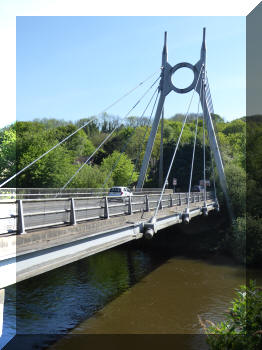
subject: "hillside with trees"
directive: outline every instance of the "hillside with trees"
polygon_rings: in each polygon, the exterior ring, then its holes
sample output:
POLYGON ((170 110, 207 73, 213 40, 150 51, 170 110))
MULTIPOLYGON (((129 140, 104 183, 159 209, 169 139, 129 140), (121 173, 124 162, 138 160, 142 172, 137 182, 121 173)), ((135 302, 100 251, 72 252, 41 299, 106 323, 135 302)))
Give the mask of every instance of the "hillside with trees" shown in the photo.
MULTIPOLYGON (((89 157, 107 136, 116 128, 115 132, 93 157, 73 179, 68 186, 74 188, 84 187, 89 188, 107 188, 114 185, 135 186, 138 176, 150 130, 150 122, 148 118, 129 117, 124 120, 105 114, 99 118, 93 117, 91 122, 58 147, 37 162, 14 180, 6 186, 11 187, 46 187, 61 188, 73 176, 76 171, 89 157)), ((235 217, 233 225, 226 233, 220 245, 226 250, 230 250, 240 262, 244 262, 247 258, 247 263, 257 263, 262 261, 262 233, 261 210, 260 206, 262 193, 261 188, 261 174, 262 124, 257 116, 238 119, 231 122, 226 122, 218 115, 212 115, 222 155, 235 217), (246 246, 246 226, 247 224, 249 241, 246 246), (246 157, 246 144, 250 154, 246 157), (246 194, 248 198, 248 205, 246 208, 246 194)), ((0 179, 1 183, 62 140, 71 133, 87 123, 88 119, 82 119, 74 122, 52 119, 38 119, 28 122, 17 122, 0 130, 0 179)), ((172 188, 172 178, 176 176, 179 191, 187 191, 188 187, 194 137, 196 114, 191 114, 185 126, 174 164, 170 174, 169 187, 172 188)), ((163 138, 164 158, 164 173, 166 173, 182 126, 183 115, 179 114, 164 120, 163 138)), ((146 178, 145 187, 158 187, 158 177, 160 142, 160 130, 158 130, 146 178)), ((203 124, 200 117, 197 137, 195 161, 192 184, 196 186, 203 177, 203 124)), ((211 180, 212 172, 209 143, 206 134, 206 162, 207 178, 211 180)), ((222 210, 224 206, 222 195, 218 184, 218 193, 222 210)))

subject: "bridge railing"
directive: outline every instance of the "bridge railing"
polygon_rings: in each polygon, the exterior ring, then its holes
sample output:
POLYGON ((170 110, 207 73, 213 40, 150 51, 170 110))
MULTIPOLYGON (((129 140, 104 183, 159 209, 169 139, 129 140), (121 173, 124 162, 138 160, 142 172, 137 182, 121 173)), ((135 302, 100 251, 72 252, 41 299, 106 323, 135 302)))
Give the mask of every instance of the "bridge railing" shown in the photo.
MULTIPOLYGON (((61 193, 59 188, 0 188, 0 200, 13 199, 34 199, 57 198, 85 197, 106 196, 109 192, 109 188, 74 188, 64 189, 61 193)), ((133 190, 133 194, 156 194, 161 193, 161 188, 145 188, 143 189, 138 189, 133 190)), ((173 191, 167 188, 166 192, 170 193, 173 191)))
MULTIPOLYGON (((134 214, 138 212, 144 212, 155 209, 159 200, 160 194, 140 194, 129 197, 110 197, 106 196, 94 197, 80 197, 64 198, 44 199, 4 200, 0 201, 0 234, 24 233, 29 230, 44 228, 46 227, 73 224, 83 221, 98 219, 107 219, 114 216, 134 214)), ((160 209, 171 207, 181 206, 180 211, 182 211, 184 206, 188 203, 196 203, 204 201, 204 194, 193 192, 189 197, 187 193, 174 193, 164 194, 160 205, 160 209)), ((207 192, 207 200, 213 199, 213 192, 207 192)))

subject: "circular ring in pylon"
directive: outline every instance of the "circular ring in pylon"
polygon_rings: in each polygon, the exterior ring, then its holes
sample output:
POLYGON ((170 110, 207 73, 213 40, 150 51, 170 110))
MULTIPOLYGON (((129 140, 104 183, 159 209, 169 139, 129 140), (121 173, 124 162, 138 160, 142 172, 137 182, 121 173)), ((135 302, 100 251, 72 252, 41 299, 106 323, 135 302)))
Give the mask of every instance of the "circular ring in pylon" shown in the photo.
POLYGON ((197 73, 197 69, 191 64, 186 62, 182 62, 174 66, 171 70, 171 76, 178 70, 185 67, 190 69, 192 70, 194 74, 194 78, 192 82, 188 87, 184 88, 178 88, 171 82, 172 86, 174 91, 178 93, 185 93, 189 92, 193 89, 195 88, 197 81, 198 78, 197 73))

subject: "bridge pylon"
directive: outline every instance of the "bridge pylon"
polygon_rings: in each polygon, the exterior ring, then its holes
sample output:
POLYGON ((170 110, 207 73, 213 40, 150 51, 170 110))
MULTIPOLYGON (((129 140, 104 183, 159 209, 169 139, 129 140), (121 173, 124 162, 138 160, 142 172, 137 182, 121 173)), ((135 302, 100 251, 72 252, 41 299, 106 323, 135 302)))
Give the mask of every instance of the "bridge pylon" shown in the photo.
MULTIPOLYGON (((226 202, 230 218, 233 219, 233 213, 228 191, 227 183, 222 160, 216 137, 211 114, 214 113, 211 95, 208 82, 206 68, 206 42, 205 38, 206 34, 206 28, 203 28, 203 37, 200 55, 200 60, 194 65, 187 62, 181 62, 172 67, 167 60, 167 32, 165 32, 164 39, 164 44, 162 54, 162 68, 161 77, 159 85, 159 89, 160 95, 155 115, 141 168, 137 184, 137 188, 139 189, 143 188, 144 182, 154 143, 160 120, 161 114, 163 109, 166 96, 172 91, 182 94, 187 93, 194 89, 199 95, 210 144, 211 150, 213 154, 219 177, 220 183, 226 202), (194 75, 194 78, 191 84, 185 88, 177 88, 173 83, 171 79, 173 74, 178 70, 185 67, 191 69, 194 75)), ((203 208, 203 214, 205 214, 205 208, 203 208)))

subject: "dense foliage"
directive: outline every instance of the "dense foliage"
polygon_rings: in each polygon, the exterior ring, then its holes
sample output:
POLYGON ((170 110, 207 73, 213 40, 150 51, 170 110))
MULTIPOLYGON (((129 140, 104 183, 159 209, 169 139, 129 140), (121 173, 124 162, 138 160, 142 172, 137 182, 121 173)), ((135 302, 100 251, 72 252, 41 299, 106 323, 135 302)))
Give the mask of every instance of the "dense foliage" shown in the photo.
MULTIPOLYGON (((33 165, 6 186, 13 187, 62 187, 70 179, 69 187, 109 187, 113 185, 135 186, 150 130, 149 120, 145 117, 139 118, 132 116, 124 120, 104 114, 99 118, 92 117, 92 121, 75 134, 33 165), (117 127, 116 131, 74 178, 73 176, 77 170, 112 131, 117 127)), ((218 244, 224 251, 229 251, 239 262, 256 263, 262 263, 262 211, 260 206, 262 193, 261 187, 262 143, 262 126, 261 119, 257 116, 238 119, 231 122, 224 122, 222 118, 217 115, 212 115, 227 177, 229 192, 236 220, 218 244), (249 151, 246 158, 246 144, 249 151), (246 230, 249 234, 246 241, 246 230)), ((87 123, 88 119, 81 119, 74 123, 55 119, 37 119, 31 122, 17 122, 5 128, 0 131, 0 183, 5 180, 61 141, 68 135, 87 123)), ((196 115, 192 114, 185 126, 180 145, 168 181, 171 189, 173 177, 177 178, 177 190, 187 191, 188 187, 195 127, 196 115)), ((163 140, 164 156, 164 173, 166 173, 181 129, 183 118, 183 114, 177 114, 172 117, 164 120, 163 140)), ((159 170, 160 129, 156 137, 147 174, 145 187, 158 187, 159 170)), ((199 184, 199 180, 203 178, 203 125, 200 117, 198 132, 192 185, 199 184)), ((212 176, 209 143, 205 132, 206 144, 206 162, 207 178, 211 180, 212 176)), ((222 193, 218 185, 218 193, 220 205, 224 208, 222 193)))
POLYGON ((200 321, 207 335, 208 333, 207 341, 212 350, 227 350, 231 349, 244 350, 248 350, 261 349, 262 345, 262 289, 256 286, 255 282, 251 281, 249 286, 241 286, 236 292, 236 298, 232 301, 232 305, 229 309, 228 313, 225 316, 225 321, 215 324, 209 321, 200 321))
MULTIPOLYGON (((150 130, 148 118, 130 117, 123 121, 105 114, 100 119, 96 118, 74 135, 36 163, 7 185, 11 187, 61 187, 72 177, 69 187, 86 187, 90 188, 109 187, 116 185, 125 185, 132 186, 136 184, 150 130), (112 131, 116 126, 117 130, 75 177, 73 176, 95 150, 112 131)), ((262 166, 262 116, 247 117, 227 122, 217 115, 212 115, 225 169, 230 197, 235 218, 231 226, 221 234, 216 247, 212 247, 213 251, 227 252, 241 263, 253 264, 262 264, 262 210, 261 206, 262 188, 261 170, 262 166)), ((5 180, 61 141, 69 134, 86 124, 89 119, 81 119, 74 123, 52 119, 38 119, 31 122, 16 122, 0 131, 0 183, 5 180)), ((224 322, 206 327, 209 343, 212 349, 254 349, 261 345, 262 315, 262 291, 251 282, 250 287, 241 287, 224 322)), ((187 191, 188 187, 194 135, 196 115, 191 114, 185 127, 175 161, 168 180, 171 189, 173 177, 177 178, 177 190, 187 191)), ((178 114, 164 121, 163 139, 164 157, 164 173, 166 173, 181 129, 184 115, 178 114)), ((159 170, 160 129, 157 134, 147 174, 145 187, 158 187, 159 170)), ((193 178, 193 185, 198 184, 203 177, 203 125, 200 118, 197 139, 193 178)), ((207 178, 211 180, 212 171, 209 145, 206 132, 206 162, 207 178)), ((219 184, 217 190, 220 204, 225 213, 225 204, 219 184)), ((219 182, 216 173, 216 184, 219 182)))
MULTIPOLYGON (((68 186, 93 187, 102 187, 105 181, 110 185, 135 185, 150 131, 148 118, 129 117, 122 123, 117 119, 104 114, 100 120, 96 118, 91 122, 24 172, 14 181, 8 184, 9 187, 61 187, 71 178, 80 165, 84 163, 88 158, 116 126, 116 131, 68 186), (119 171, 120 167, 127 172, 124 175, 119 171), (107 175, 112 175, 107 182, 107 175)), ((2 182, 16 172, 22 169, 35 159, 40 156, 86 123, 89 119, 81 119, 74 123, 52 119, 37 119, 31 122, 17 122, 5 128, 0 131, 0 181, 2 182)), ((195 116, 192 115, 190 121, 186 124, 181 141, 174 170, 170 176, 170 182, 175 175, 179 180, 179 186, 182 190, 188 186, 190 161, 192 154, 192 146, 194 135, 195 116), (188 178, 181 174, 188 173, 188 178)), ((164 121, 164 138, 165 170, 166 170, 181 129, 182 122, 171 118, 164 121)), ((156 137, 149 166, 146 186, 158 187, 158 169, 160 142, 160 130, 156 137)), ((199 121, 197 156, 193 181, 197 184, 201 176, 202 154, 201 140, 202 136, 202 125, 199 121)))

